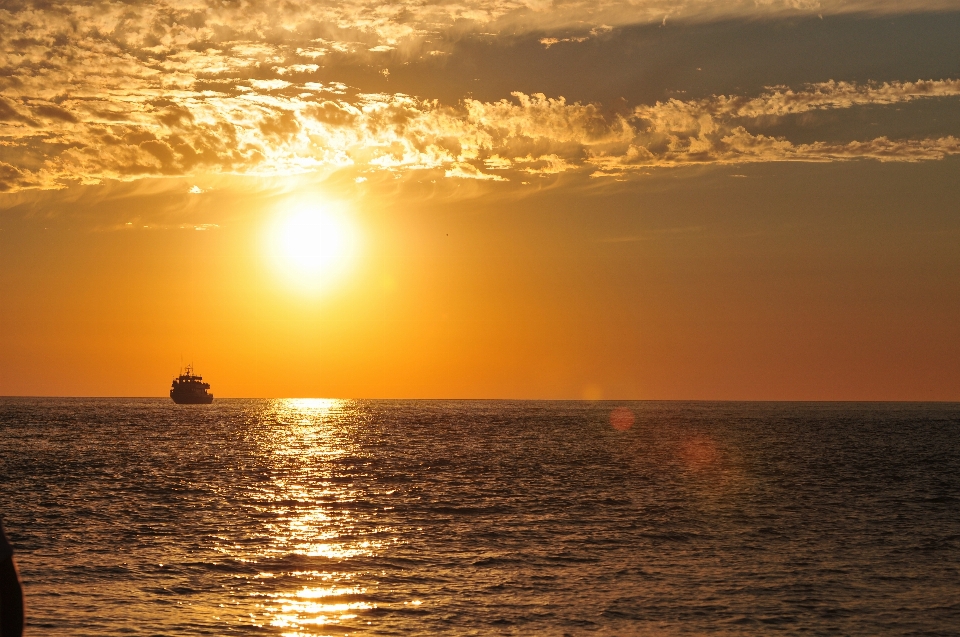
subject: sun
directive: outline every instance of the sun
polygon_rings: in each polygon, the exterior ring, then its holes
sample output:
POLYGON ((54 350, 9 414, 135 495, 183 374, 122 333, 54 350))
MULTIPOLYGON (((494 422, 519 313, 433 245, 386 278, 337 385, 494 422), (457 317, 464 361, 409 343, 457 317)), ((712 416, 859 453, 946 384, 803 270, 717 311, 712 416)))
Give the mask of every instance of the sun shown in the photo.
POLYGON ((356 256, 358 238, 355 225, 339 206, 331 202, 299 202, 284 207, 275 218, 268 238, 268 250, 274 267, 285 280, 301 289, 316 291, 330 287, 350 269, 356 256))

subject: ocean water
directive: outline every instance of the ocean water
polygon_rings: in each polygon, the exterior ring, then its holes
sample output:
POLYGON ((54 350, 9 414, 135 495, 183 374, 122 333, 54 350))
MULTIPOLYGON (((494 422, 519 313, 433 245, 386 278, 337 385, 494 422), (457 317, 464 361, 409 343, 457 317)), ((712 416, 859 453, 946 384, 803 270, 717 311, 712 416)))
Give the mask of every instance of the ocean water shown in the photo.
POLYGON ((587 635, 773 634, 960 635, 960 404, 663 403, 432 401, 219 400, 209 406, 178 406, 163 400, 0 399, 0 512, 16 549, 27 596, 30 635, 587 635))

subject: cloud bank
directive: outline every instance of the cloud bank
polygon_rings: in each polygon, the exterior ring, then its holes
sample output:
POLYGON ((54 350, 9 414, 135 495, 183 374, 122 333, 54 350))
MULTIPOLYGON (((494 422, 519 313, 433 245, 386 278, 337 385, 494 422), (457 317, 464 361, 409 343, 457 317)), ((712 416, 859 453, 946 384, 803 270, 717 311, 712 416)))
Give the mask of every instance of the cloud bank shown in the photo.
POLYGON ((514 93, 511 99, 489 102, 467 99, 455 108, 401 94, 357 94, 342 86, 316 83, 250 86, 236 95, 216 92, 172 91, 157 95, 125 95, 120 98, 0 99, 0 138, 5 161, 0 166, 0 189, 57 188, 69 184, 211 172, 259 175, 296 174, 320 169, 350 167, 362 171, 442 170, 446 177, 503 180, 519 175, 541 175, 582 170, 596 176, 623 175, 654 167, 775 161, 833 161, 866 158, 887 161, 914 161, 936 159, 960 152, 960 140, 954 137, 898 140, 884 137, 845 143, 816 142, 800 144, 750 131, 756 122, 818 110, 848 109, 866 105, 890 105, 921 99, 955 99, 960 96, 960 79, 866 85, 836 82, 813 85, 799 91, 776 89, 755 97, 719 96, 703 100, 670 100, 611 115, 595 104, 568 103, 562 98, 514 93))
MULTIPOLYGON (((798 143, 757 133, 759 123, 808 112, 894 105, 920 99, 957 99, 960 80, 939 80, 869 84, 830 82, 799 88, 775 87, 760 95, 727 95, 698 100, 674 100, 610 112, 601 105, 567 102, 563 97, 518 93, 497 101, 464 100, 455 107, 401 93, 372 93, 329 79, 345 66, 443 54, 443 39, 454 32, 542 31, 576 27, 583 35, 541 39, 545 46, 599 36, 615 25, 678 18, 702 20, 733 16, 774 16, 794 13, 898 12, 899 2, 779 0, 740 2, 638 0, 630 2, 551 2, 540 0, 482 0, 434 3, 353 1, 348 2, 184 0, 177 1, 75 2, 11 0, 0 7, 0 192, 152 177, 217 173, 276 175, 351 167, 356 172, 434 170, 446 178, 506 181, 525 176, 581 171, 597 176, 623 176, 654 167, 770 161, 834 161, 861 158, 907 161, 934 159, 958 152, 955 137, 897 140, 883 136, 859 141, 798 143)), ((910 5, 912 10, 960 9, 960 3, 930 0, 910 5)))

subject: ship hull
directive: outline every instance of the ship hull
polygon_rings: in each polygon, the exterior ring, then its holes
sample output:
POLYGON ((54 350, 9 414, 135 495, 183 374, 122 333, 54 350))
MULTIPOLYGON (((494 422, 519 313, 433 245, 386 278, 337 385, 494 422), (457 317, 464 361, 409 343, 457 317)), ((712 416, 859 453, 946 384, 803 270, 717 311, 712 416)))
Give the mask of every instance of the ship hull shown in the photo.
POLYGON ((176 404, 211 404, 214 398, 212 394, 200 395, 185 395, 175 394, 171 392, 171 397, 176 404))
POLYGON ((188 365, 172 383, 169 395, 174 402, 178 404, 209 404, 213 402, 213 395, 207 392, 210 388, 210 384, 203 382, 202 376, 195 374, 192 365, 188 365))

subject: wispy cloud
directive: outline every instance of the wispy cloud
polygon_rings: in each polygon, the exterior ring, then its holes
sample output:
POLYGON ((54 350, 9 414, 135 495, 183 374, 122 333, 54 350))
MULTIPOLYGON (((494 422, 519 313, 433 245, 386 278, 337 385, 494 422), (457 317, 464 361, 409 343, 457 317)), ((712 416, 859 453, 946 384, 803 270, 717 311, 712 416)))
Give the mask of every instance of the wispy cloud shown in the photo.
POLYGON ((808 85, 803 90, 795 91, 787 87, 773 87, 766 93, 757 97, 734 96, 716 96, 708 99, 693 101, 672 100, 650 107, 640 106, 634 111, 637 117, 688 123, 706 114, 713 118, 756 118, 772 116, 779 117, 817 110, 842 109, 866 105, 891 105, 931 97, 952 97, 960 95, 960 80, 949 79, 909 82, 891 82, 862 84, 832 81, 808 85))

